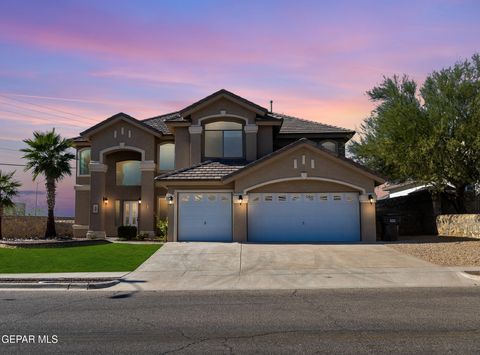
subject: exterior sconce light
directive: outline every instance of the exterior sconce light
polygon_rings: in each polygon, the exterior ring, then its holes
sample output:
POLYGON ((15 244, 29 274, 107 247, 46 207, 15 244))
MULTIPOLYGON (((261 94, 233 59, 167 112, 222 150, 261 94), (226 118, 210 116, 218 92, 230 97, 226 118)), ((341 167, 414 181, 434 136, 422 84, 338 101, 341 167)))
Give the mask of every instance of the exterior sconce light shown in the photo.
POLYGON ((241 194, 235 194, 233 197, 233 203, 237 204, 248 203, 248 196, 241 194))
POLYGON ((368 200, 370 203, 371 204, 375 203, 374 202, 374 198, 372 194, 369 194, 368 196, 368 200))
POLYGON ((142 203, 141 197, 139 197, 138 200, 138 204, 141 205, 142 203))
POLYGON ((168 205, 173 205, 174 203, 174 198, 173 194, 167 194, 166 197, 166 199, 168 203, 168 205))
POLYGON ((108 204, 108 198, 107 197, 103 197, 103 204, 106 205, 108 204))

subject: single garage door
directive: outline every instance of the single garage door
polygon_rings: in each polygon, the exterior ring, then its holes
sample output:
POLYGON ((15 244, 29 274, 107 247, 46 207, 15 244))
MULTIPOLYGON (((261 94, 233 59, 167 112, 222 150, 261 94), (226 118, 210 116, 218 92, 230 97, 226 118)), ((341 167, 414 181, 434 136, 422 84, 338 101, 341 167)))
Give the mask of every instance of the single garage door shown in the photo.
POLYGON ((191 193, 179 193, 178 200, 178 241, 232 241, 232 202, 231 193, 215 193, 193 192, 191 193))
POLYGON ((248 207, 248 240, 256 242, 348 242, 360 240, 359 195, 355 193, 250 193, 248 207))

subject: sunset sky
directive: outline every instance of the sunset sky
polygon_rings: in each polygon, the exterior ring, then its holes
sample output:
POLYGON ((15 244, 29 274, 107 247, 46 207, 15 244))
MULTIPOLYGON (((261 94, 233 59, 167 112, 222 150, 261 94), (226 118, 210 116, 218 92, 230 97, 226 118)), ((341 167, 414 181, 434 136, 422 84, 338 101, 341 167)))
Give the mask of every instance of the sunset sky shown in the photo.
MULTIPOLYGON (((30 137, 34 130, 45 130, 55 127, 63 136, 72 137, 92 125, 120 111, 141 119, 177 110, 219 89, 224 88, 266 107, 270 99, 274 100, 274 111, 355 129, 373 108, 364 93, 387 76, 406 73, 421 82, 429 72, 469 57, 480 50, 480 1, 451 0, 447 1, 216 1, 49 1, 1 0, 0 8, 0 163, 23 164, 19 150, 23 146, 22 139, 30 137)), ((73 216, 74 204, 73 177, 60 183, 56 215, 73 216)), ((2 171, 17 170, 17 178, 24 184, 19 199, 33 208, 36 185, 22 167, 0 165, 2 171)), ((39 207, 45 207, 44 182, 39 179, 39 207)))

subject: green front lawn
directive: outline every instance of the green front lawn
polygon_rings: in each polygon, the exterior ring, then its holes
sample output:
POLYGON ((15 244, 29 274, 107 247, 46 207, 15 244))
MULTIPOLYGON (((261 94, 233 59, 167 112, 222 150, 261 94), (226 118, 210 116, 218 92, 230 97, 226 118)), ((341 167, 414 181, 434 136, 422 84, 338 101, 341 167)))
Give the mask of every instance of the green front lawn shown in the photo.
POLYGON ((158 244, 143 244, 139 245, 129 244, 104 244, 100 245, 58 248, 41 248, 21 249, 23 248, 12 249, 0 248, 0 273, 33 273, 68 272, 108 272, 133 271, 156 251, 162 246, 158 244))

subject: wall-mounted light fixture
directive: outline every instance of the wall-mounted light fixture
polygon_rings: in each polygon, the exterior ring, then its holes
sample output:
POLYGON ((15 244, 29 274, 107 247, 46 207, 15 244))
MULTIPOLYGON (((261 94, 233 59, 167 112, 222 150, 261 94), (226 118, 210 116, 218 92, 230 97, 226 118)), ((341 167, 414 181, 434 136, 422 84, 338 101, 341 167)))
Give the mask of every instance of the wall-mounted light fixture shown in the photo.
POLYGON ((372 194, 369 194, 368 196, 368 200, 370 203, 371 204, 375 203, 374 202, 374 198, 372 194))
POLYGON ((139 197, 138 200, 138 204, 141 205, 142 203, 141 197, 139 197))
POLYGON ((166 199, 169 205, 173 205, 174 203, 174 195, 169 193, 167 194, 166 195, 166 199))
POLYGON ((233 202, 236 204, 240 204, 249 202, 248 201, 248 197, 247 195, 239 194, 235 194, 233 197, 233 202))
POLYGON ((106 205, 108 204, 108 198, 107 197, 103 197, 103 204, 106 205))

